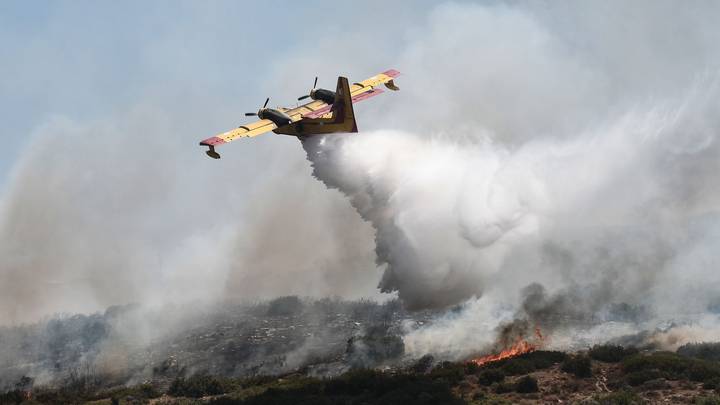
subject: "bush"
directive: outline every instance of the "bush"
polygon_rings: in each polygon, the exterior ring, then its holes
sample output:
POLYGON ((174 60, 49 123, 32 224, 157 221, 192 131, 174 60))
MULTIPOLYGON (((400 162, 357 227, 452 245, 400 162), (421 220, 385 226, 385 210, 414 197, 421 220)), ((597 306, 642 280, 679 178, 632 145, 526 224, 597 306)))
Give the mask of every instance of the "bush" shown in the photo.
POLYGON ((515 385, 507 382, 501 382, 497 384, 496 383, 494 390, 495 393, 500 394, 508 393, 516 391, 515 390, 515 385))
POLYGON ((302 313, 304 306, 302 300, 296 296, 286 296, 282 297, 279 297, 272 300, 268 303, 267 316, 293 316, 302 313))
POLYGON ((219 398, 209 402, 214 405, 221 405, 241 404, 245 405, 266 404, 282 405, 287 404, 299 405, 322 404, 364 404, 373 405, 398 403, 417 404, 460 404, 465 403, 453 395, 449 385, 441 381, 434 381, 427 375, 405 374, 398 374, 392 375, 373 370, 355 370, 338 377, 327 380, 305 379, 296 384, 275 385, 251 397, 240 400, 236 400, 228 398, 219 398))
POLYGON ((8 391, 4 393, 0 394, 0 404, 18 404, 22 403, 25 399, 25 393, 20 390, 16 390, 8 391))
POLYGON ((481 367, 477 364, 476 363, 471 361, 472 362, 469 362, 465 363, 465 373, 468 374, 474 374, 478 373, 481 369, 481 367))
POLYGON ((501 397, 490 396, 486 397, 483 396, 482 398, 475 398, 475 401, 471 402, 474 404, 481 405, 513 405, 513 403, 504 399, 501 397))
POLYGON ((507 375, 522 375, 530 373, 535 371, 534 363, 524 358, 516 358, 508 360, 503 366, 502 364, 501 370, 507 375))
MULTIPOLYGON (((417 360, 410 368, 413 372, 418 373, 425 373, 431 370, 433 364, 435 360, 432 355, 425 355, 417 360)), ((474 364, 473 362, 469 364, 474 364)))
POLYGON ((589 357, 582 355, 577 355, 567 359, 563 362, 561 367, 562 371, 572 374, 579 378, 587 378, 592 376, 591 361, 589 357))
POLYGON ((720 397, 716 396, 700 396, 695 398, 694 403, 694 404, 699 405, 720 405, 720 397))
POLYGON ((216 395, 223 394, 231 389, 227 380, 203 374, 197 374, 186 379, 181 377, 174 380, 168 390, 168 394, 178 397, 190 397, 197 398, 209 395, 216 395))
POLYGON ((152 399, 161 396, 161 393, 156 390, 151 384, 141 384, 136 386, 115 388, 108 390, 102 390, 91 396, 87 399, 94 400, 99 400, 110 397, 114 399, 119 399, 128 397, 132 397, 136 399, 152 399))
POLYGON ((516 382, 516 386, 515 388, 516 392, 521 393, 531 393, 539 391, 537 380, 531 376, 526 376, 521 378, 516 382))
POLYGON ((658 352, 648 355, 638 354, 627 358, 622 361, 622 369, 627 373, 638 371, 653 370, 663 371, 669 378, 679 378, 684 374, 688 367, 688 361, 673 353, 665 352, 658 352))
POLYGON ((715 343, 696 343, 686 344, 678 348, 676 352, 679 356, 688 357, 714 361, 720 361, 720 341, 715 343))
POLYGON ((670 388, 669 384, 667 382, 664 378, 659 378, 650 380, 644 382, 641 387, 643 390, 652 391, 657 391, 670 388))
POLYGON ((687 375, 690 380, 700 382, 709 381, 720 377, 720 365, 714 362, 710 362, 701 360, 695 360, 690 363, 687 371, 687 375))
POLYGON ((620 391, 612 393, 602 396, 596 397, 595 400, 598 405, 634 405, 643 404, 646 402, 636 394, 630 391, 620 391))
POLYGON ((663 377, 663 375, 660 371, 656 370, 641 370, 639 371, 631 372, 625 376, 625 379, 628 384, 632 386, 638 386, 648 381, 657 379, 663 377))
POLYGON ((627 374, 638 372, 659 372, 662 377, 670 379, 689 379, 693 381, 704 382, 720 377, 720 364, 713 362, 697 359, 682 357, 674 353, 666 352, 659 352, 649 355, 644 355, 640 354, 628 357, 622 361, 622 365, 623 371, 627 374))
POLYGON ((502 370, 498 369, 489 369, 481 372, 478 376, 478 382, 482 385, 489 386, 493 384, 493 383, 497 383, 501 382, 505 379, 505 375, 502 370))
POLYGON ((534 371, 548 368, 555 364, 561 362, 567 358, 566 354, 562 352, 552 351, 535 351, 518 356, 493 362, 483 366, 483 368, 501 368, 506 375, 520 375, 529 373, 534 371))
POLYGON ((706 389, 711 390, 720 388, 720 378, 716 377, 715 378, 711 378, 706 380, 703 384, 703 388, 706 389))
POLYGON ((588 354, 592 359, 610 363, 616 363, 621 361, 627 357, 638 353, 638 351, 635 347, 625 348, 619 345, 606 344, 602 345, 596 345, 589 350, 588 354))
POLYGON ((445 383, 453 385, 457 383, 465 377, 465 365, 446 361, 437 366, 429 373, 429 377, 434 380, 439 380, 445 383))
POLYGON ((346 352, 348 361, 354 368, 363 368, 372 367, 382 363, 388 360, 396 359, 404 354, 404 343, 402 337, 397 334, 390 331, 388 327, 384 326, 372 326, 367 329, 363 335, 353 336, 347 341, 346 352))

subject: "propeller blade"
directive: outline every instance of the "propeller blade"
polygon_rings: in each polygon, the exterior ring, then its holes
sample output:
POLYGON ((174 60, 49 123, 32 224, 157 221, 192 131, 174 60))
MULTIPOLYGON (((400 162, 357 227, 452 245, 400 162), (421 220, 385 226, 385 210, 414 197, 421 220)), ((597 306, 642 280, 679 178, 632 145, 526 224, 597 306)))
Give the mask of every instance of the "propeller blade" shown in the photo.
POLYGON ((257 113, 245 113, 245 116, 257 116, 257 113))
POLYGON ((310 97, 310 95, 305 95, 300 97, 299 96, 298 101, 300 101, 306 99, 310 97))
POLYGON ((269 101, 269 97, 268 97, 265 102, 263 106, 264 109, 267 105, 269 101))
POLYGON ((316 75, 313 86, 313 89, 315 89, 317 84, 318 78, 316 75))

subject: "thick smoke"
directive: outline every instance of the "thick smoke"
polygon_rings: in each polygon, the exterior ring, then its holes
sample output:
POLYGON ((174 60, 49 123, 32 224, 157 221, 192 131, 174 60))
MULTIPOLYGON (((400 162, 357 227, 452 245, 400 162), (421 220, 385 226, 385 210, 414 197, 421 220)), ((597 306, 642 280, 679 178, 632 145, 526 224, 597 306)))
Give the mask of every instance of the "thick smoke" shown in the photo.
POLYGON ((0 207, 0 323, 29 323, 54 313, 92 312, 114 305, 137 302, 147 306, 190 301, 245 300, 289 294, 308 296, 341 295, 351 297, 373 296, 377 277, 370 245, 362 241, 371 239, 371 231, 339 196, 329 197, 321 184, 311 181, 307 164, 285 163, 285 150, 298 149, 296 142, 256 146, 257 162, 231 161, 215 167, 191 142, 169 143, 167 137, 153 134, 179 134, 184 139, 195 139, 198 133, 182 128, 165 114, 145 107, 86 125, 58 117, 35 130, 30 146, 14 169, 0 207), (256 175, 243 169, 248 165, 260 165, 259 159, 284 175, 256 175), (357 232, 343 233, 337 226, 353 227, 357 232))
POLYGON ((379 286, 385 292, 395 291, 410 308, 446 307, 469 299, 461 315, 454 314, 444 322, 409 332, 405 345, 418 353, 436 351, 463 357, 491 342, 506 322, 531 323, 576 339, 555 339, 552 344, 567 347, 651 327, 662 319, 690 319, 717 306, 720 196, 716 174, 720 168, 719 122, 720 70, 717 50, 711 46, 719 31, 707 16, 719 10, 676 10, 659 3, 652 10, 600 7, 603 20, 557 10, 453 5, 436 9, 429 18, 429 28, 411 41, 399 67, 411 73, 401 81, 410 96, 395 96, 401 105, 387 114, 416 123, 409 131, 377 130, 357 136, 328 136, 303 142, 317 179, 344 193, 361 216, 375 227, 376 255, 384 274, 379 286), (624 25, 642 14, 645 24, 624 25), (681 27, 687 35, 675 38, 669 33, 681 27), (620 26, 626 38, 614 38, 620 26))

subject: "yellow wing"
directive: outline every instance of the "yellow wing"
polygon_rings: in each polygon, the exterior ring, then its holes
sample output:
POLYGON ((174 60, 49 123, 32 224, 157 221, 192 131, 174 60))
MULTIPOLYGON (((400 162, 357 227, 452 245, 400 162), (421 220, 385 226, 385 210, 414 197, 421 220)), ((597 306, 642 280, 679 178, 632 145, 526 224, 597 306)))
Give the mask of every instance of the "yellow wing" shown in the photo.
POLYGON ((212 137, 204 140, 200 142, 200 145, 209 146, 214 146, 230 142, 238 138, 245 137, 254 137, 273 130, 278 127, 273 122, 267 119, 263 119, 258 121, 241 126, 237 128, 212 137))
POLYGON ((384 83, 390 90, 400 90, 394 83, 393 79, 400 75, 399 71, 391 69, 358 83, 353 83, 350 89, 352 97, 361 93, 366 92, 384 83))
MULTIPOLYGON (((401 74, 396 70, 391 69, 360 82, 355 83, 350 87, 350 91, 353 103, 361 101, 382 93, 384 91, 377 87, 384 83, 387 88, 394 90, 399 90, 392 80, 401 74)), ((304 105, 284 111, 290 117, 293 122, 297 121, 303 118, 329 118, 330 114, 331 106, 319 100, 316 100, 304 105)))

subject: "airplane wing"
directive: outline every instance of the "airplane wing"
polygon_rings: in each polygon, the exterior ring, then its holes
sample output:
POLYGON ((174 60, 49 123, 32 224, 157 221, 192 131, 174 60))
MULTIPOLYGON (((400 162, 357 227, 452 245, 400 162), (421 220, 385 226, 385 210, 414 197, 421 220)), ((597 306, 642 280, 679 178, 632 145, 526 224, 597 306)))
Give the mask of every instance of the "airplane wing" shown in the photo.
POLYGON ((273 122, 267 119, 263 119, 255 122, 243 125, 237 128, 201 141, 199 145, 210 146, 214 146, 230 142, 238 138, 245 137, 254 137, 273 130, 278 127, 273 122))
MULTIPOLYGON (((399 71, 391 69, 360 82, 354 83, 350 88, 351 96, 353 103, 365 100, 376 95, 383 93, 382 89, 377 87, 384 83, 390 90, 400 90, 394 84, 393 79, 400 75, 399 71)), ((332 106, 317 100, 283 112, 289 115, 293 122, 305 118, 329 118, 331 107, 332 106)))
POLYGON ((399 90, 399 88, 395 86, 393 80, 400 75, 399 71, 392 69, 389 70, 358 83, 353 83, 350 89, 351 95, 355 96, 357 94, 371 90, 379 85, 384 84, 392 90, 399 90))

